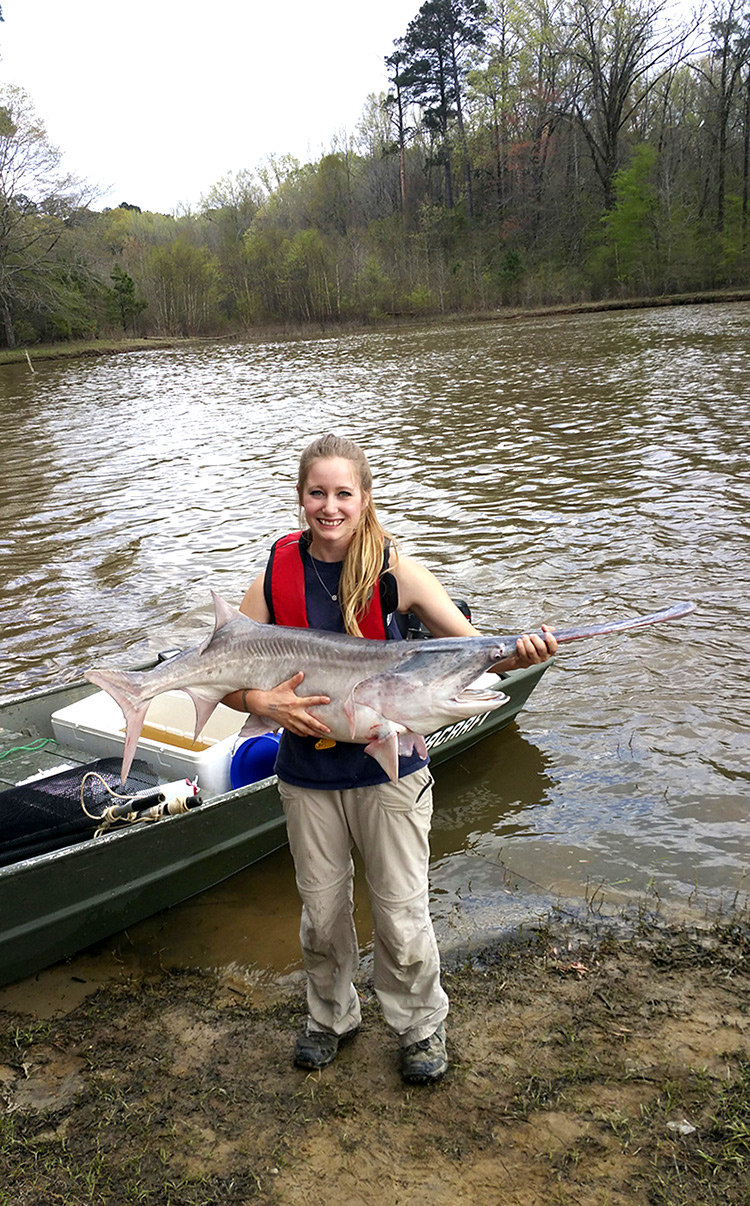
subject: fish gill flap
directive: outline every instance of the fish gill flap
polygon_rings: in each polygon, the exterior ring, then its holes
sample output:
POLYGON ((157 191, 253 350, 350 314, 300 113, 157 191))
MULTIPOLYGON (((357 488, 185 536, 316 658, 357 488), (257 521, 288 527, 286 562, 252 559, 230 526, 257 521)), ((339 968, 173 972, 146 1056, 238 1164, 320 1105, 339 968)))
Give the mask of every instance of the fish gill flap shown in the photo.
POLYGON ((402 705, 413 693, 423 694, 425 687, 421 680, 410 680, 405 677, 403 666, 362 680, 351 690, 346 705, 352 712, 357 705, 365 706, 387 717, 396 700, 402 705))

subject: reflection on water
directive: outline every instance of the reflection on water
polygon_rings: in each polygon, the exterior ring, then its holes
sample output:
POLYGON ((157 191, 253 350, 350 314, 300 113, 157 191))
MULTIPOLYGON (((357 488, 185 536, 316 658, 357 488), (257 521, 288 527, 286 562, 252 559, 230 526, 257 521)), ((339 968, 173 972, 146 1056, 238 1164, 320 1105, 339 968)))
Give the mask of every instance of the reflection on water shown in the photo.
MULTIPOLYGON (((0 368, 6 423, 0 505, 4 694, 73 677, 93 661, 131 662, 156 649, 194 641, 210 621, 209 587, 238 602, 276 535, 295 525, 293 479, 298 452, 312 436, 330 428, 355 436, 371 453, 381 514, 404 548, 430 565, 452 593, 470 598, 476 623, 487 632, 631 616, 692 597, 700 610, 684 622, 565 647, 515 726, 439 772, 433 870, 437 924, 447 930, 501 909, 508 894, 539 889, 566 898, 603 879, 627 894, 655 883, 663 896, 699 891, 727 898, 742 889, 748 861, 748 665, 745 651, 749 594, 747 404, 750 387, 750 306, 737 304, 356 334, 333 338, 155 351, 76 362, 0 368)), ((152 946, 184 951, 185 959, 258 961, 257 929, 266 963, 276 966, 296 956, 297 905, 285 856, 279 856, 181 909, 146 924, 152 946)))

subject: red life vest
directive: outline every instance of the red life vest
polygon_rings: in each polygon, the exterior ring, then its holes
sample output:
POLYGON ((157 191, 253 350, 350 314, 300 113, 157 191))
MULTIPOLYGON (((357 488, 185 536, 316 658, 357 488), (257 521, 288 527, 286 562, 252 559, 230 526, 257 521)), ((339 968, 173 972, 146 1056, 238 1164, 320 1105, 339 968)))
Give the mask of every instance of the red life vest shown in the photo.
MULTIPOLYGON (((269 560, 271 601, 273 622, 279 625, 295 627, 309 627, 306 604, 303 560, 300 540, 302 532, 298 531, 281 538, 273 546, 269 560)), ((358 620, 363 636, 369 639, 386 640, 386 621, 380 596, 380 591, 376 588, 369 603, 366 614, 358 620)))

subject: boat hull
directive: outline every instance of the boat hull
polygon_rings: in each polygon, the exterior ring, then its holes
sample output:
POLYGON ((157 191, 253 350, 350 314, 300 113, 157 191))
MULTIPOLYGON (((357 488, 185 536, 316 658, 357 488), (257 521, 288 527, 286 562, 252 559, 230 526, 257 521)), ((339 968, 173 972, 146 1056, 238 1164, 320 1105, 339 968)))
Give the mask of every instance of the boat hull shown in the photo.
MULTIPOLYGON (((286 844, 285 824, 275 776, 210 800, 189 812, 150 823, 138 823, 0 869, 0 985, 19 980, 213 886, 286 844)), ((550 663, 506 675, 500 684, 509 701, 497 710, 450 725, 426 738, 434 768, 509 724, 521 709, 550 663)), ((6 730, 51 737, 50 713, 87 692, 78 685, 13 701, 0 710, 0 724, 6 730)), ((38 763, 59 761, 64 752, 36 757, 38 763)))

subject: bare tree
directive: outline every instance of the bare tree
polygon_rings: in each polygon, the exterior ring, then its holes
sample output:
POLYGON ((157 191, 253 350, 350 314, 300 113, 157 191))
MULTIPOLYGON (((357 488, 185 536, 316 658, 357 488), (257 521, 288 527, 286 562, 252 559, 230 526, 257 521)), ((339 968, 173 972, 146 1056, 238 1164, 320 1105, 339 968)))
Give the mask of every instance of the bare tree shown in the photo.
MULTIPOLYGON (((705 59, 695 64, 694 69, 707 85, 714 101, 714 112, 712 126, 715 151, 714 168, 707 182, 710 194, 714 192, 711 186, 715 181, 715 220, 716 230, 721 233, 725 224, 727 161, 731 126, 737 94, 743 85, 742 73, 750 63, 750 20, 744 3, 739 0, 717 1, 710 16, 708 53, 705 59)), ((743 206, 743 223, 747 222, 747 167, 748 145, 747 116, 749 112, 747 93, 743 109, 745 176, 743 206)))
POLYGON ((400 204, 402 220, 406 218, 406 144, 410 131, 406 118, 406 112, 408 101, 401 78, 405 63, 404 42, 400 39, 395 42, 395 49, 392 55, 386 57, 385 62, 392 74, 393 91, 388 93, 387 102, 391 111, 391 118, 396 134, 399 157, 400 204))
POLYGON ((573 100, 573 115, 584 135, 596 174, 602 186, 605 209, 610 210, 615 202, 614 177, 622 165, 623 135, 638 109, 658 83, 687 53, 688 29, 663 26, 659 21, 668 6, 668 0, 571 0, 564 29, 564 36, 576 76, 573 100))
POLYGON ((45 277, 54 267, 54 250, 66 227, 88 199, 86 186, 61 170, 61 151, 50 143, 44 126, 35 113, 29 97, 22 89, 14 86, 0 87, 0 321, 8 348, 16 344, 13 326, 13 307, 28 302, 33 295, 44 290, 45 277))

